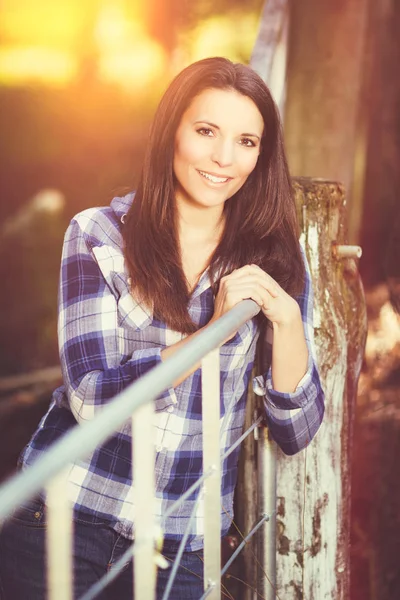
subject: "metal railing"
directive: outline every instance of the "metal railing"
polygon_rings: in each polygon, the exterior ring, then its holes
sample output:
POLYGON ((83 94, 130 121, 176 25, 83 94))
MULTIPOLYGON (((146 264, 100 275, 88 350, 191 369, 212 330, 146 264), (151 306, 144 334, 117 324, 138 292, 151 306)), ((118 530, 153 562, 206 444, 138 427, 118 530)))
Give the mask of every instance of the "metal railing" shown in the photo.
MULTIPOLYGON (((74 461, 88 454, 104 442, 127 420, 132 419, 132 456, 133 494, 136 514, 140 514, 140 519, 135 519, 135 542, 114 566, 111 571, 83 596, 81 600, 91 600, 116 577, 124 565, 134 556, 134 596, 137 600, 154 598, 157 566, 165 567, 165 561, 160 552, 162 544, 154 543, 162 541, 161 524, 155 522, 153 507, 155 447, 153 437, 153 401, 196 363, 202 360, 202 396, 208 400, 203 404, 203 475, 168 510, 164 520, 187 498, 197 489, 202 488, 198 500, 204 500, 204 593, 202 598, 219 599, 221 592, 221 578, 247 541, 270 517, 274 510, 262 513, 260 519, 221 570, 221 464, 229 455, 261 422, 261 418, 257 419, 233 446, 221 456, 220 441, 220 383, 219 346, 241 326, 259 312, 259 306, 251 300, 245 300, 236 306, 169 358, 136 381, 110 401, 94 419, 75 427, 58 441, 30 468, 16 475, 0 488, 0 522, 8 517, 14 508, 44 488, 47 495, 46 503, 48 514, 47 541, 47 560, 49 600, 72 600, 72 508, 68 500, 67 487, 69 467, 74 461)), ((182 539, 163 598, 168 598, 196 509, 196 503, 182 539)), ((274 554, 275 547, 267 552, 274 554)))

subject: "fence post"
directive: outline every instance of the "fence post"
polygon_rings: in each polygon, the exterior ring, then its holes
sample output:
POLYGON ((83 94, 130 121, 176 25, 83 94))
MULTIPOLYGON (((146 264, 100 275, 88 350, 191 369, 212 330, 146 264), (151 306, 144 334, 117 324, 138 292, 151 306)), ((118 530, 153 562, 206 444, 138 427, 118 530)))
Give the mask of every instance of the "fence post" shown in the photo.
POLYGON ((345 600, 349 597, 350 474, 352 425, 357 384, 364 352, 367 325, 364 295, 355 260, 356 253, 337 252, 337 247, 345 245, 345 192, 342 184, 318 179, 299 178, 293 180, 302 238, 311 270, 314 292, 314 328, 319 368, 326 398, 326 410, 323 425, 308 449, 293 457, 286 457, 279 449, 277 456, 277 512, 278 516, 277 561, 278 596, 287 600, 330 598, 345 600))
MULTIPOLYGON (((345 245, 345 195, 343 185, 322 180, 300 178, 293 180, 302 238, 310 266, 314 292, 314 330, 319 368, 326 397, 326 412, 321 429, 309 447, 295 456, 287 457, 277 448, 276 567, 277 598, 288 600, 331 598, 346 600, 349 596, 350 473, 352 424, 357 385, 364 351, 367 327, 365 301, 355 259, 360 250, 345 245)), ((268 485, 271 474, 263 461, 266 440, 261 429, 258 442, 251 436, 245 441, 242 455, 236 505, 236 515, 241 531, 247 532, 263 509, 262 500, 264 493, 260 487, 268 485)), ((244 554, 244 579, 250 583, 256 581, 255 562, 256 543, 250 543, 244 554)), ((263 560, 269 556, 261 536, 271 534, 272 518, 258 533, 258 560, 264 562, 262 567, 270 578, 270 566, 263 560)), ((250 385, 247 412, 247 424, 253 419, 257 402, 250 385)), ((261 581, 258 576, 258 593, 263 595, 272 588, 268 581, 261 581)), ((257 594, 247 588, 243 593, 243 600, 255 600, 257 594)))
POLYGON ((66 467, 46 485, 47 520, 46 537, 47 576, 49 600, 72 600, 73 596, 72 584, 73 562, 72 558, 73 542, 72 506, 68 494, 68 476, 70 468, 66 467))
POLYGON ((154 435, 154 406, 151 402, 138 407, 132 417, 132 466, 133 474, 132 499, 134 503, 135 543, 140 550, 134 553, 134 597, 151 600, 155 597, 156 583, 156 573, 154 541, 156 528, 154 513, 155 503, 155 479, 154 470, 155 458, 154 435))
POLYGON ((260 513, 269 515, 269 519, 259 531, 258 540, 258 548, 257 591, 264 600, 275 600, 276 582, 276 495, 277 491, 276 470, 276 454, 277 448, 275 442, 270 438, 267 428, 263 427, 259 429, 258 446, 258 509, 260 513))
POLYGON ((204 483, 204 590, 213 585, 211 593, 207 597, 211 600, 219 600, 221 593, 221 479, 220 442, 220 362, 219 347, 205 356, 202 361, 202 399, 203 441, 203 472, 207 472, 211 467, 213 471, 204 483))

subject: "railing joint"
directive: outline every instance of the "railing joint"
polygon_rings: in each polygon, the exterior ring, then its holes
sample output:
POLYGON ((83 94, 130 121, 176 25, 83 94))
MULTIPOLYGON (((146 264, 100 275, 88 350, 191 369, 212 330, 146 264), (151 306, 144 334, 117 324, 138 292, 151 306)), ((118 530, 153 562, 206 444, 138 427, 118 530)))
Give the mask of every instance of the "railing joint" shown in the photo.
POLYGON ((262 513, 261 518, 266 522, 268 522, 270 519, 270 515, 266 513, 262 513))

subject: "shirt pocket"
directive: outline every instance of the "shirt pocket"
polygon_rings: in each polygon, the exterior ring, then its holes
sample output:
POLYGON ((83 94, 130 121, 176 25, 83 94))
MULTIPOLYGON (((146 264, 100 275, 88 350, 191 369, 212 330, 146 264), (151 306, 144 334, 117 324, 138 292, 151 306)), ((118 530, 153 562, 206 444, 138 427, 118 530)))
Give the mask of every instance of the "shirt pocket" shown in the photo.
POLYGON ((152 321, 152 309, 139 302, 131 293, 130 279, 125 267, 125 259, 121 250, 108 245, 104 245, 92 248, 96 261, 107 284, 111 290, 115 298, 117 305, 117 320, 118 326, 128 331, 137 330, 141 330, 147 327, 152 321))

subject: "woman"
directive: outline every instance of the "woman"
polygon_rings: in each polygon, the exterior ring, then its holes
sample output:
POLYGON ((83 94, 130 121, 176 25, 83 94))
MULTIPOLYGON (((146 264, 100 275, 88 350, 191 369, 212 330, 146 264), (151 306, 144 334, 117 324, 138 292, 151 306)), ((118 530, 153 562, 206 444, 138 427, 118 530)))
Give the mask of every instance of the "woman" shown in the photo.
MULTIPOLYGON (((59 343, 64 385, 54 393, 54 402, 20 459, 25 468, 46 451, 51 443, 74 424, 94 417, 100 408, 133 381, 177 351, 202 330, 243 299, 252 298, 261 308, 261 316, 239 327, 235 335, 221 346, 221 426, 222 452, 231 446, 242 433, 246 394, 260 331, 269 323, 273 338, 271 367, 253 381, 255 392, 264 397, 265 413, 273 436, 287 455, 305 448, 317 431, 323 416, 323 395, 313 353, 312 296, 310 280, 298 239, 295 208, 277 110, 265 83, 248 67, 220 58, 208 58, 189 66, 172 81, 156 112, 140 182, 136 194, 112 200, 111 207, 86 210, 73 218, 65 238, 61 271, 59 323, 59 343)), ((77 597, 108 570, 133 540, 130 450, 130 427, 126 425, 90 456, 75 463, 70 473, 70 493, 74 508, 75 538, 75 584, 77 597)), ((156 487, 157 516, 162 520, 164 512, 202 473, 201 375, 197 365, 155 401, 156 487)), ((43 530, 25 526, 45 521, 43 499, 34 499, 10 522, 1 536, 5 558, 0 571, 7 598, 23 597, 28 584, 30 600, 43 599, 43 530)), ((184 599, 202 596, 202 509, 200 501, 171 597, 184 599)), ((173 559, 197 498, 195 493, 177 512, 163 521, 166 558, 173 559)), ((222 503, 222 536, 231 524, 238 451, 223 464, 222 503)), ((127 568, 104 598, 131 598, 131 574, 127 568)), ((156 594, 161 598, 168 572, 159 572, 156 594)))

